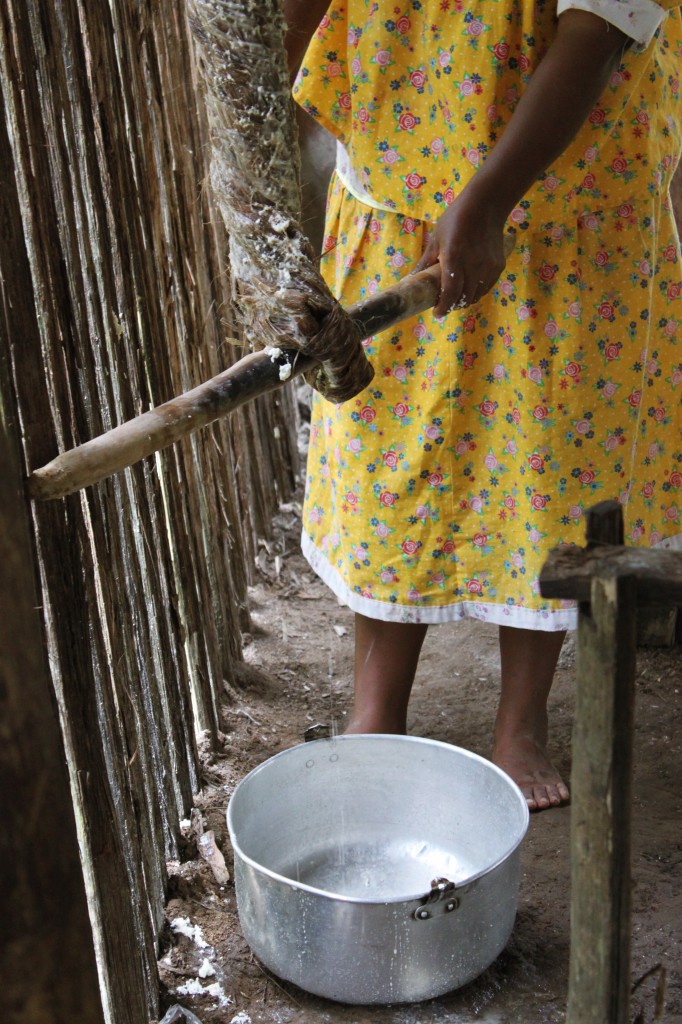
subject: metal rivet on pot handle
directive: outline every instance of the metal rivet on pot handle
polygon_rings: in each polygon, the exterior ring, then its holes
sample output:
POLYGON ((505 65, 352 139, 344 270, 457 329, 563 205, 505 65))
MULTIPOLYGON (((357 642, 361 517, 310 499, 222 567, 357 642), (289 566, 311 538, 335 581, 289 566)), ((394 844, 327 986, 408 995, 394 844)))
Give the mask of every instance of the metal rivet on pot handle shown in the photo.
MULTIPOLYGON (((425 907, 423 906, 416 909, 413 915, 416 920, 428 920, 432 917, 432 913, 425 907)), ((459 900, 456 898, 452 898, 446 902, 443 908, 443 913, 450 913, 456 910, 459 906, 459 900)))

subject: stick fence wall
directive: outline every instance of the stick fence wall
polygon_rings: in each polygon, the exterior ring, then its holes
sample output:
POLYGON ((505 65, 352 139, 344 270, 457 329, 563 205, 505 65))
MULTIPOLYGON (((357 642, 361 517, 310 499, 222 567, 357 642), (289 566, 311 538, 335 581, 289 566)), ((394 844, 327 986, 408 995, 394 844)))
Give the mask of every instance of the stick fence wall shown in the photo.
MULTIPOLYGON (((22 462, 3 461, 2 494, 21 494, 20 476, 68 448, 214 375, 240 355, 223 339, 234 334, 224 234, 205 188, 207 141, 183 5, 146 0, 61 1, 6 0, 0 7, 0 409, 4 443, 22 462)), ((58 502, 27 505, 32 551, 22 568, 35 593, 67 760, 107 1019, 118 1024, 141 1024, 157 1016, 156 938, 162 918, 166 859, 176 854, 177 821, 186 814, 197 785, 196 729, 216 733, 218 699, 240 653, 240 626, 248 625, 246 590, 258 536, 267 535, 275 507, 292 494, 297 468, 293 401, 281 392, 102 484, 58 502)), ((20 674, 7 672, 20 656, 7 636, 1 678, 20 703, 20 674)), ((12 1020, 60 1021, 60 1014, 23 1016, 18 988, 12 1020)), ((14 613, 15 590, 0 588, 3 617, 14 613)), ((28 784, 51 784, 50 768, 42 767, 28 784)), ((24 856, 5 835, 2 857, 24 856)), ((29 761, 14 764, 16 777, 34 771, 29 761)), ((17 505, 1 502, 5 526, 17 505)), ((68 843, 68 829, 45 842, 68 843)), ((5 948, 3 966, 19 970, 5 948)), ((49 863, 49 847, 34 852, 49 863)), ((5 751, 3 769, 14 755, 5 751)))

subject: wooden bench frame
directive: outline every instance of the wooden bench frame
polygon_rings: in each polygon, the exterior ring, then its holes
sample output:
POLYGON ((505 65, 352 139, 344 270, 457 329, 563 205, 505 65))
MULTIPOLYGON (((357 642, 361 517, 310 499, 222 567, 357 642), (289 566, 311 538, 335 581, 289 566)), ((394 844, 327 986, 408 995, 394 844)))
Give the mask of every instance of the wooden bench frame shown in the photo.
POLYGON ((631 826, 637 606, 682 604, 682 552, 624 547, 622 509, 616 501, 604 501, 587 512, 586 548, 564 546, 551 552, 540 574, 540 592, 547 598, 570 598, 579 601, 577 644, 577 684, 571 779, 571 942, 567 1024, 622 1024, 630 1019, 631 871, 631 826))

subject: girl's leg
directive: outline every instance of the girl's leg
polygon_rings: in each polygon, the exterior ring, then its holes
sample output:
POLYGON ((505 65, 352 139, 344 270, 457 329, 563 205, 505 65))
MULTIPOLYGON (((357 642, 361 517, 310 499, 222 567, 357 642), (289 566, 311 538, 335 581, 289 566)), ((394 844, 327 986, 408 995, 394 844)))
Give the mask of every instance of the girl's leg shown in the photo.
POLYGON ((409 698, 427 626, 379 621, 356 613, 355 620, 355 691, 353 712, 346 733, 380 733, 405 734, 409 698))
POLYGON ((568 789, 547 756, 548 725, 547 702, 565 633, 499 627, 502 681, 500 701, 494 731, 493 761, 514 779, 525 795, 530 810, 540 810, 566 803, 569 798, 568 789))

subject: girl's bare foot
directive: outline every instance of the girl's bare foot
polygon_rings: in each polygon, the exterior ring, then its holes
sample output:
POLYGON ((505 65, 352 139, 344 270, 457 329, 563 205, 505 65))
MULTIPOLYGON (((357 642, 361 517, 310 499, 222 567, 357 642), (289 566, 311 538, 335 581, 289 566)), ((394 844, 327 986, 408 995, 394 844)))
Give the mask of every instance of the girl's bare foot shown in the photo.
POLYGON ((569 799, 569 791, 547 754, 548 725, 547 702, 564 636, 563 632, 543 632, 518 628, 500 627, 501 679, 501 693, 494 733, 493 761, 510 775, 524 793, 530 810, 537 811, 565 804, 569 799))
POLYGON ((547 755, 545 747, 531 737, 524 736, 496 742, 492 758, 495 764, 507 773, 520 788, 531 811, 538 811, 560 806, 569 802, 570 797, 568 788, 547 755))

